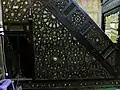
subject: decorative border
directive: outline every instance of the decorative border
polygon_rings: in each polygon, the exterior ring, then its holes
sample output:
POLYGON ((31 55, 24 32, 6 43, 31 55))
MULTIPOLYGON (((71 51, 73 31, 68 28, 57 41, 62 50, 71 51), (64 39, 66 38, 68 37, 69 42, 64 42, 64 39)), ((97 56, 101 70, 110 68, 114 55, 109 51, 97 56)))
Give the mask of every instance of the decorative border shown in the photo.
POLYGON ((21 80, 19 81, 19 85, 22 85, 22 88, 25 89, 48 89, 52 88, 50 89, 54 89, 57 88, 55 89, 60 88, 88 88, 86 87, 92 88, 96 88, 111 87, 120 87, 120 81, 119 79, 117 80, 112 79, 114 80, 110 79, 106 80, 96 79, 98 80, 92 79, 90 79, 92 80, 78 80, 68 81, 70 80, 66 81, 68 80, 59 81, 55 80, 57 81, 40 81, 26 80, 21 80))

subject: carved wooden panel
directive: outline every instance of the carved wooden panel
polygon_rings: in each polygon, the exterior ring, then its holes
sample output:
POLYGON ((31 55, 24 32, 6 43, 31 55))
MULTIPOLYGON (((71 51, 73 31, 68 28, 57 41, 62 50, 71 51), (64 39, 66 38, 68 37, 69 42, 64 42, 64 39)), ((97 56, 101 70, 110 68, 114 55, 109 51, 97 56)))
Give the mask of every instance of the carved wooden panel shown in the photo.
MULTIPOLYGON (((33 11, 34 33, 34 39, 35 45, 34 43, 35 49, 35 71, 36 79, 53 80, 62 80, 75 79, 79 79, 100 78, 111 77, 105 69, 101 65, 87 50, 72 34, 58 19, 55 15, 38 0, 34 1, 36 2, 33 2, 33 11)), ((81 19, 84 23, 85 18, 81 12, 77 11, 71 17, 73 24, 76 26, 74 27, 80 28, 82 24, 82 22, 80 25, 81 19)), ((63 8, 64 6, 64 3, 63 6, 60 7, 59 6, 61 12, 61 7, 63 8)))
POLYGON ((3 14, 3 18, 4 22, 8 22, 6 23, 10 22, 27 21, 28 20, 29 12, 29 0, 2 0, 3 14))

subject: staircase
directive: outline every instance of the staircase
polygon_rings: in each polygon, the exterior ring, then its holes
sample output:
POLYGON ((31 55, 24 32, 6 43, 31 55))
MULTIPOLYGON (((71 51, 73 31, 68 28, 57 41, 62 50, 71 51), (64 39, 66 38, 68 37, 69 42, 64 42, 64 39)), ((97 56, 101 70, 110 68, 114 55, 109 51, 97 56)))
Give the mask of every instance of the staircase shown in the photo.
POLYGON ((119 51, 116 45, 115 46, 112 42, 105 34, 93 21, 85 11, 73 0, 32 0, 26 1, 28 0, 22 0, 18 2, 14 0, 8 2, 10 3, 7 7, 7 3, 6 0, 3 0, 2 3, 4 15, 4 23, 9 23, 13 22, 15 23, 27 21, 32 21, 31 26, 32 36, 30 37, 34 45, 34 76, 33 74, 34 79, 28 80, 20 80, 19 84, 22 85, 25 89, 52 88, 65 88, 88 87, 94 87, 99 86, 97 87, 106 86, 118 86, 120 82, 119 79, 119 51), (10 5, 14 7, 13 8, 9 7, 9 6, 10 5), (22 6, 20 10, 19 8, 22 6))

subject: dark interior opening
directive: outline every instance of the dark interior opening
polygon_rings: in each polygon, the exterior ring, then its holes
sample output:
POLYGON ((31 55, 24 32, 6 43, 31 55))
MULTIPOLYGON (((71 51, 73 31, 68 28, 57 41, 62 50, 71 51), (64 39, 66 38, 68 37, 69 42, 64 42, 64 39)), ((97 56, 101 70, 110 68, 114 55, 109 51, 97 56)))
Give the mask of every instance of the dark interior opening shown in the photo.
POLYGON ((18 36, 20 37, 15 36, 11 36, 11 38, 9 35, 9 40, 13 48, 13 51, 14 49, 17 54, 17 63, 19 63, 21 71, 22 76, 25 77, 32 77, 32 72, 33 67, 32 63, 33 65, 32 60, 32 45, 28 42, 27 37, 23 36, 18 36))
MULTIPOLYGON (((7 61, 9 66, 10 66, 11 63, 11 70, 9 69, 8 68, 9 72, 11 72, 11 77, 14 78, 18 75, 20 74, 20 77, 23 78, 32 78, 33 72, 33 67, 34 69, 33 64, 33 58, 32 60, 33 55, 32 52, 33 52, 32 48, 32 44, 29 40, 29 36, 27 35, 15 35, 15 33, 12 37, 12 35, 8 36, 6 35, 10 44, 12 48, 11 54, 12 53, 14 53, 14 55, 12 56, 10 61, 7 60, 5 61, 7 61)), ((19 30, 17 29, 21 26, 16 27, 18 26, 14 27, 14 28, 12 27, 8 29, 12 32, 16 31, 20 32, 24 32, 26 30, 19 30), (17 30, 14 30, 15 29, 17 30)), ((7 58, 7 55, 6 56, 7 58)))

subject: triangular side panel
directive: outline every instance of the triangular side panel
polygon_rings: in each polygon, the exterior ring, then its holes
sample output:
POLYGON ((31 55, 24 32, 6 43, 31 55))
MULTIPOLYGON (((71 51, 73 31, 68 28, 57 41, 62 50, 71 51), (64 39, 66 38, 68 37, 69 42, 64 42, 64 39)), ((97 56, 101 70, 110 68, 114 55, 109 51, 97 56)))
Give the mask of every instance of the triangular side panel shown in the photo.
POLYGON ((97 79, 110 78, 112 77, 108 72, 91 54, 86 48, 83 44, 80 44, 84 41, 80 41, 73 35, 73 31, 70 32, 66 26, 59 20, 58 19, 46 6, 39 1, 41 0, 33 0, 33 4, 32 2, 33 8, 33 20, 34 24, 33 25, 34 35, 34 39, 35 45, 34 43, 35 49, 35 71, 36 79, 45 80, 65 80, 72 79, 70 80, 77 79, 97 79))
POLYGON ((56 16, 59 21, 63 24, 82 45, 90 52, 92 56, 94 56, 98 62, 102 64, 101 65, 107 69, 111 75, 115 76, 119 73, 116 73, 117 71, 115 67, 116 65, 115 56, 117 55, 114 53, 118 53, 117 48, 112 42, 98 26, 94 22, 89 16, 75 1, 76 0, 40 0, 46 8, 48 8, 49 11, 56 16))

